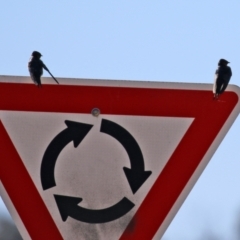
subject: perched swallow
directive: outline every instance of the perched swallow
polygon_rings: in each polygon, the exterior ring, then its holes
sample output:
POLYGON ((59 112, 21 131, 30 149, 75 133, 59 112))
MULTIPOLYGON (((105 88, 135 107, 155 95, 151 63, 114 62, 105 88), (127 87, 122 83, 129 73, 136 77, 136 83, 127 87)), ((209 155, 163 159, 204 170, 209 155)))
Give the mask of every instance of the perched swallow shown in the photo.
POLYGON ((218 99, 219 95, 223 93, 227 87, 229 82, 232 75, 232 72, 230 67, 226 65, 229 63, 228 61, 224 59, 220 59, 218 63, 218 67, 215 73, 215 81, 213 87, 213 89, 214 99, 218 99))
POLYGON ((30 59, 28 63, 28 69, 30 73, 30 75, 34 83, 39 87, 41 87, 41 77, 43 73, 43 69, 44 69, 52 76, 55 81, 59 84, 58 82, 50 72, 48 68, 46 66, 42 61, 41 59, 40 59, 42 55, 41 53, 37 51, 33 51, 30 59))

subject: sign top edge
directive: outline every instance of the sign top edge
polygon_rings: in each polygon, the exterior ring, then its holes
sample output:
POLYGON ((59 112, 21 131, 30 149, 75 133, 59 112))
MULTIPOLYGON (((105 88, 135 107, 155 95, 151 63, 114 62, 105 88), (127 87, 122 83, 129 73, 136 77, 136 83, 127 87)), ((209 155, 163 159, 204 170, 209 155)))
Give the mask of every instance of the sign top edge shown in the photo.
MULTIPOLYGON (((117 87, 150 88, 172 89, 187 90, 201 90, 212 91, 213 83, 195 83, 175 82, 153 81, 132 80, 108 79, 100 79, 78 78, 62 78, 58 77, 60 85, 67 85, 100 86, 117 87)), ((0 83, 9 83, 30 84, 34 84, 29 76, 18 76, 4 75, 0 75, 0 83)), ((240 87, 236 85, 229 84, 226 91, 231 91, 236 92, 240 99, 240 87)), ((42 77, 42 84, 50 85, 48 84, 54 85, 55 83, 51 77, 42 77)))

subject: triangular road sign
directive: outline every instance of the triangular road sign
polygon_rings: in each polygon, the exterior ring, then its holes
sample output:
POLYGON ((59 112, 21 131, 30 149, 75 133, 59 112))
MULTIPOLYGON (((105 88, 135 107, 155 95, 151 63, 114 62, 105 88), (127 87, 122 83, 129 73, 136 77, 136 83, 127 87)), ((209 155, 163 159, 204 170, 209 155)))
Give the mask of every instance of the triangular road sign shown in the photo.
POLYGON ((212 100, 211 84, 188 84, 170 83, 67 79, 60 79, 60 85, 45 84, 41 89, 29 83, 29 78, 19 77, 0 77, 0 181, 0 193, 24 239, 145 239, 160 239, 164 232, 233 123, 240 111, 239 97, 240 92, 238 87, 230 85, 219 101, 212 100))

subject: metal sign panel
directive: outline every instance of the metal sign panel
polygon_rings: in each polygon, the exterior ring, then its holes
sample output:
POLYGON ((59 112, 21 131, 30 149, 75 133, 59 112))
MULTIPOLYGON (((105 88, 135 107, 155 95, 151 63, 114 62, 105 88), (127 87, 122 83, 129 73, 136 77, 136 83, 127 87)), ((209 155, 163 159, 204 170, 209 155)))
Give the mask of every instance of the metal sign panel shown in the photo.
POLYGON ((60 85, 45 84, 41 89, 29 83, 29 77, 0 77, 0 177, 1 181, 0 193, 24 239, 113 239, 159 239, 162 235, 185 199, 240 111, 239 98, 240 92, 238 87, 230 85, 219 101, 212 100, 212 85, 204 84, 191 84, 69 79, 59 79, 60 85))

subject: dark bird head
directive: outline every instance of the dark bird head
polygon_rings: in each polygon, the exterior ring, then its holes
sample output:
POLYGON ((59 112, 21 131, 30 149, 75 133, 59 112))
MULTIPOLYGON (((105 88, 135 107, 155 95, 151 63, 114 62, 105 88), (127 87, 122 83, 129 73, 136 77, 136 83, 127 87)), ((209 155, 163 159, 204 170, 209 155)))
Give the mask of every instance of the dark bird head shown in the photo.
POLYGON ((229 62, 228 61, 224 59, 220 59, 218 63, 218 67, 219 66, 227 65, 229 62))
POLYGON ((37 51, 33 51, 32 54, 32 56, 39 58, 43 55, 41 53, 37 51))

